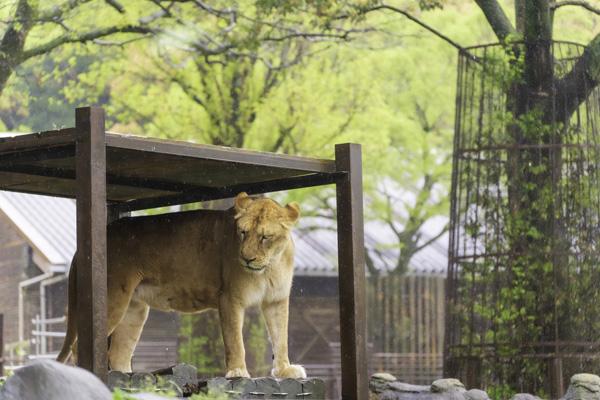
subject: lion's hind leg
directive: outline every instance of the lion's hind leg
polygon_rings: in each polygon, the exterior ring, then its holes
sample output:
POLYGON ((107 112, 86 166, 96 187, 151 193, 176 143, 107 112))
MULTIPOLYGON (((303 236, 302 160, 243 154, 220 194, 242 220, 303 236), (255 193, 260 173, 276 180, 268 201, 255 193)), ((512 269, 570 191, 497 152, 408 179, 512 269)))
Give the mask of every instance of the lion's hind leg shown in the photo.
MULTIPOLYGON (((123 266, 117 265, 109 269, 108 284, 108 297, 107 335, 111 336, 111 349, 114 338, 113 333, 121 323, 128 312, 129 308, 133 306, 135 308, 136 304, 132 300, 133 294, 139 283, 139 278, 133 274, 131 269, 126 268, 123 266)), ((119 370, 122 366, 110 363, 110 348, 109 351, 109 366, 113 369, 119 370)))
POLYGON ((111 337, 111 341, 108 356, 111 369, 126 372, 131 372, 131 361, 133 353, 141 335, 149 310, 149 306, 138 300, 132 299, 123 318, 113 331, 111 337))

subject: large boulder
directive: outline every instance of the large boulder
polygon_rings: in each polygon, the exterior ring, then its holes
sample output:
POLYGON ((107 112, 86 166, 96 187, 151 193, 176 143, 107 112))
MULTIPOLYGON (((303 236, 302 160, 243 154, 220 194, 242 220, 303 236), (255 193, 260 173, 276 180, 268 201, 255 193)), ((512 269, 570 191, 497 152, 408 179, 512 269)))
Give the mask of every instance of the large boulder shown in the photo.
POLYGON ((593 374, 582 373, 580 374, 573 375, 570 381, 570 385, 563 399, 564 400, 600 400, 600 377, 593 374))
POLYGON ((0 400, 79 400, 83 399, 90 400, 112 400, 112 395, 108 388, 93 374, 83 369, 69 366, 50 360, 39 360, 17 370, 6 382, 0 392, 0 400))
POLYGON ((467 392, 463 384, 458 379, 440 379, 435 381, 429 386, 414 385, 388 379, 389 377, 380 375, 371 377, 370 386, 373 394, 378 395, 380 400, 488 400, 486 392, 474 390, 467 392))
POLYGON ((490 400, 488 394, 484 391, 476 389, 466 390, 464 386, 459 380, 450 378, 436 380, 429 386, 415 385, 397 381, 393 375, 382 373, 372 375, 369 384, 372 398, 382 400, 490 400))
POLYGON ((439 379, 434 381, 431 386, 431 391, 434 393, 448 393, 459 392, 461 393, 466 391, 464 385, 458 379, 450 378, 445 378, 443 379, 439 379))
POLYGON ((528 393, 517 393, 510 399, 513 400, 543 400, 539 397, 528 393))
POLYGON ((489 395, 485 391, 477 389, 473 389, 466 391, 464 394, 465 399, 468 400, 490 400, 489 395))

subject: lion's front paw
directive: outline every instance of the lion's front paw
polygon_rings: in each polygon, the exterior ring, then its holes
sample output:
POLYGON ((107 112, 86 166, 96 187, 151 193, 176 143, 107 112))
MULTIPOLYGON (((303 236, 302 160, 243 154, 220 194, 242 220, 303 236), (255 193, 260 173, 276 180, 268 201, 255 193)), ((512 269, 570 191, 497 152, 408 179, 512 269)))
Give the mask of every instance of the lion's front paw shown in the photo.
POLYGON ((271 373, 273 377, 280 378, 304 379, 307 377, 305 369, 300 365, 290 365, 284 368, 274 368, 271 373))
POLYGON ((250 374, 248 372, 246 368, 236 368, 229 370, 226 374, 225 378, 232 378, 239 377, 250 378, 250 374))

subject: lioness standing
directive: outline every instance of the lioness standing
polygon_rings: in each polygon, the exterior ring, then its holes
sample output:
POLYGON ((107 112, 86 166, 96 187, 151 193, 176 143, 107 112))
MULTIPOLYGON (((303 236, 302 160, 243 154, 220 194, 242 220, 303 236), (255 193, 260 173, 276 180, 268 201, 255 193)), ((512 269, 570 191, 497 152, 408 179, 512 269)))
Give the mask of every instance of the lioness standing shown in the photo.
MULTIPOLYGON (((306 378, 303 366, 289 364, 287 343, 289 298, 293 272, 294 247, 290 229, 297 222, 300 212, 296 202, 283 207, 270 199, 250 199, 245 192, 236 196, 234 208, 226 211, 199 211, 122 219, 108 226, 108 330, 111 340, 108 356, 111 369, 130 372, 132 355, 141 334, 150 307, 161 310, 194 313, 213 308, 219 312, 224 343, 227 373, 225 377, 250 377, 246 367, 242 330, 245 307, 260 305, 266 322, 274 353, 272 376, 283 378, 306 378)), ((69 298, 67 332, 58 360, 64 362, 72 352, 76 354, 76 265, 73 261, 69 278, 69 298)))

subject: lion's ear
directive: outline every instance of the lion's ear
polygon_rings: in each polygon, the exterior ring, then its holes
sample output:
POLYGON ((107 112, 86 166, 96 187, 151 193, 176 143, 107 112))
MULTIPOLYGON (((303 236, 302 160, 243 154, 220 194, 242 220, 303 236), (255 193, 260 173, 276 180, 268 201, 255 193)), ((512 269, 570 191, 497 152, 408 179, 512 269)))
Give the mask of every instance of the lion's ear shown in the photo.
POLYGON ((248 196, 246 192, 241 192, 236 196, 234 206, 237 213, 239 213, 245 210, 252 201, 252 199, 248 196))
POLYGON ((300 208, 298 204, 299 203, 293 202, 288 204, 285 207, 287 213, 288 221, 291 225, 295 224, 298 220, 300 216, 300 208))

